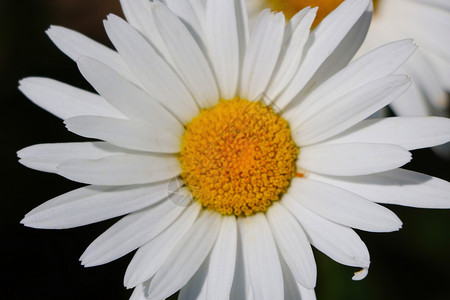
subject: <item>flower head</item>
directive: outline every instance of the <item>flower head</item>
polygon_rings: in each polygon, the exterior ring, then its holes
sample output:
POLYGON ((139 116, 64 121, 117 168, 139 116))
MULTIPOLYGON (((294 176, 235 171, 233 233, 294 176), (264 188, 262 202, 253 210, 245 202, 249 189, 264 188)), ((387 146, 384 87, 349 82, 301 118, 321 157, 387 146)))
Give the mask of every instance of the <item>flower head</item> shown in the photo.
POLYGON ((28 167, 57 174, 89 185, 52 199, 28 213, 22 223, 35 228, 66 228, 80 226, 118 216, 126 215, 94 241, 81 257, 82 265, 89 266, 104 264, 137 249, 125 275, 125 287, 135 288, 132 299, 163 299, 180 290, 180 299, 194 299, 201 296, 207 299, 294 299, 314 297, 316 268, 310 244, 342 264, 362 268, 353 278, 360 279, 366 275, 370 262, 367 248, 352 228, 376 232, 394 231, 401 227, 401 221, 389 210, 376 202, 423 207, 449 207, 450 184, 442 180, 398 168, 411 160, 409 150, 437 145, 450 140, 450 120, 442 118, 394 118, 365 120, 372 114, 393 101, 408 89, 410 82, 405 75, 392 75, 416 49, 409 39, 387 44, 348 64, 362 41, 370 19, 370 0, 347 0, 321 22, 314 31, 309 32, 317 10, 306 8, 295 15, 286 26, 283 14, 264 10, 249 33, 246 10, 241 1, 207 1, 205 7, 196 1, 169 1, 165 4, 157 2, 122 0, 127 22, 111 14, 104 25, 117 53, 75 32, 59 27, 51 27, 48 33, 57 46, 76 62, 81 72, 100 95, 90 93, 50 79, 26 78, 20 82, 20 90, 33 101, 63 119, 68 129, 82 136, 99 140, 94 142, 35 145, 19 151, 20 162, 28 167))

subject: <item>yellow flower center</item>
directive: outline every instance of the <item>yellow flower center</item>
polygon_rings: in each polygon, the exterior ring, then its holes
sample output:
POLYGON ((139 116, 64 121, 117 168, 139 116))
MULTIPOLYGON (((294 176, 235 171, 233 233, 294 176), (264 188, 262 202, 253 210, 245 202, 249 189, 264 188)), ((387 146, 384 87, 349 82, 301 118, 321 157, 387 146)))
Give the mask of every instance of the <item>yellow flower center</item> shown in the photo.
POLYGON ((224 215, 248 216, 258 212, 265 212, 273 201, 277 201, 287 189, 292 178, 296 175, 295 162, 299 149, 292 140, 288 123, 270 107, 258 102, 252 102, 242 99, 236 98, 232 100, 222 100, 212 108, 202 109, 199 115, 186 125, 186 130, 182 140, 181 152, 179 158, 182 168, 182 179, 197 201, 205 208, 214 210, 224 215))
MULTIPOLYGON (((274 10, 278 11, 282 11, 288 19, 292 18, 297 12, 308 6, 313 7, 318 7, 317 15, 313 23, 312 28, 315 28, 324 18, 341 4, 344 0, 287 0, 266 0, 266 6, 274 10)), ((378 6, 377 5, 378 0, 373 0, 374 6, 378 6)))

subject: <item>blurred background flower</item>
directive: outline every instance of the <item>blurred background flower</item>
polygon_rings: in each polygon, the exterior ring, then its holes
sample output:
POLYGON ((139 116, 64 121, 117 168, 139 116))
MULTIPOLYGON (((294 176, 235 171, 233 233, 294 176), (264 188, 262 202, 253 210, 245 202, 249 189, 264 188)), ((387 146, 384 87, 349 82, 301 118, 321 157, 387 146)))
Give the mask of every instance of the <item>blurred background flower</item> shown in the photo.
MULTIPOLYGON (((61 122, 26 99, 17 89, 18 80, 27 76, 48 76, 88 90, 93 90, 79 73, 74 63, 57 49, 46 36, 45 31, 51 24, 64 26, 78 31, 106 45, 110 45, 101 23, 109 12, 122 16, 119 0, 31 0, 13 1, 1 0, 0 5, 0 60, 3 109, 2 127, 7 135, 1 147, 3 171, 7 178, 3 183, 1 229, 2 273, 5 287, 2 291, 3 299, 129 299, 130 291, 123 289, 122 278, 132 254, 106 265, 94 268, 84 269, 77 260, 89 243, 116 221, 115 219, 81 228, 59 231, 37 231, 18 224, 26 212, 47 200, 81 185, 52 174, 46 174, 26 169, 17 162, 16 151, 28 145, 47 142, 78 141, 82 139, 68 132, 61 122)), ((318 251, 314 251, 319 270, 316 293, 319 299, 448 299, 447 284, 450 278, 448 271, 450 267, 450 240, 448 233, 450 226, 450 210, 427 210, 402 207, 396 207, 395 211, 405 224, 399 232, 382 235, 358 231, 370 250, 372 265, 370 274, 365 280, 357 282, 350 280, 351 269, 336 263, 318 251)), ((450 163, 439 159, 431 150, 413 151, 414 160, 405 168, 450 180, 450 163)))

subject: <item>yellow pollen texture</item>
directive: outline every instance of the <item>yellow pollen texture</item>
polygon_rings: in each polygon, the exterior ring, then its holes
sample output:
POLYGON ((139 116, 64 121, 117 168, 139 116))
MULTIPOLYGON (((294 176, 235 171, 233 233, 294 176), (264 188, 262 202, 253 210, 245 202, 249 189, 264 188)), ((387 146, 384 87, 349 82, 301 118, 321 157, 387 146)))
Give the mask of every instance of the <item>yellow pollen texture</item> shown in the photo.
POLYGON ((258 212, 265 212, 272 202, 278 200, 287 189, 292 178, 296 176, 295 161, 299 150, 292 140, 288 123, 270 107, 258 102, 252 102, 242 99, 236 98, 232 100, 221 100, 215 107, 201 110, 200 114, 187 124, 185 133, 182 139, 182 145, 179 158, 182 168, 182 178, 184 182, 191 191, 195 199, 205 208, 213 210, 225 215, 248 216, 258 212))

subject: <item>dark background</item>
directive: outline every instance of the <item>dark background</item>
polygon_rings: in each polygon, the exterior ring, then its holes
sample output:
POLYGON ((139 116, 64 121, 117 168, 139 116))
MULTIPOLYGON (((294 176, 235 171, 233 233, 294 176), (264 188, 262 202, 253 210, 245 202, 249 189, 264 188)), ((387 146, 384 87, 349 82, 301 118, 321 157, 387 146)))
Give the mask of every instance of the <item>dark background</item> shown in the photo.
MULTIPOLYGON (((4 138, 0 147, 3 169, 1 209, 1 255, 0 270, 2 277, 1 299, 129 299, 130 292, 122 286, 123 276, 132 253, 107 265, 84 269, 77 260, 90 242, 117 220, 112 220, 69 230, 40 230, 27 228, 19 224, 24 214, 45 201, 82 185, 55 175, 28 169, 17 162, 16 151, 37 143, 78 141, 83 140, 66 131, 62 121, 31 103, 17 89, 19 79, 30 76, 51 77, 76 86, 92 90, 79 73, 75 64, 53 45, 44 32, 52 24, 65 26, 81 32, 102 43, 109 44, 103 29, 102 21, 109 12, 122 15, 118 0, 0 0, 0 81, 2 108, 1 126, 4 138)), ((449 299, 450 265, 450 210, 429 210, 389 206, 404 222, 403 229, 398 232, 385 234, 359 232, 370 250, 372 263, 368 277, 362 281, 355 282, 350 279, 356 269, 340 265, 319 252, 315 251, 318 268, 317 296, 321 299, 449 299)), ((413 151, 414 160, 406 168, 450 180, 450 163, 438 159, 431 150, 413 151)))

